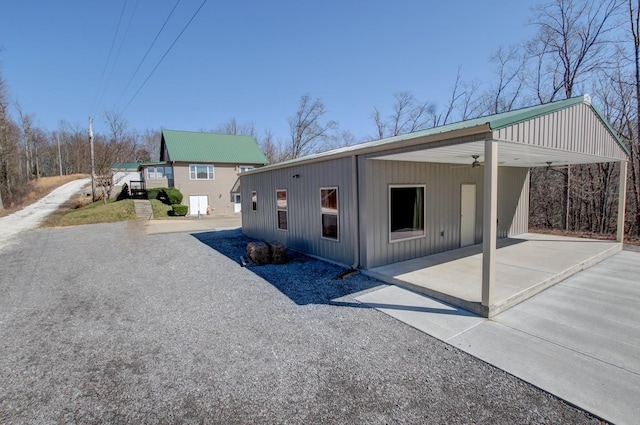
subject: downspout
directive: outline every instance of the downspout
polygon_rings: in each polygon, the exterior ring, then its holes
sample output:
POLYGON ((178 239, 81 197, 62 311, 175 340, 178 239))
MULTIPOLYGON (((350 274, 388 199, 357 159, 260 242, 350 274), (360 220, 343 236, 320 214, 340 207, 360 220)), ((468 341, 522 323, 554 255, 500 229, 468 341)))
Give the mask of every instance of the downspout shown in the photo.
POLYGON ((357 155, 352 155, 352 187, 355 193, 352 197, 352 209, 355 213, 353 217, 352 229, 355 229, 354 246, 354 262, 351 267, 353 269, 358 269, 360 265, 360 236, 359 215, 360 211, 359 206, 359 187, 358 164, 357 155))

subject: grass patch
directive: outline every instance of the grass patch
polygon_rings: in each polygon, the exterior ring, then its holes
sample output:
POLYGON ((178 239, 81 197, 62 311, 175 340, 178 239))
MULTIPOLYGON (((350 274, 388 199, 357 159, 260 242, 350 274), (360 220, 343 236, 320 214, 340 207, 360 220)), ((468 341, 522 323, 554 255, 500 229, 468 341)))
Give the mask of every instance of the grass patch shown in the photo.
POLYGON ((102 200, 77 209, 72 208, 61 211, 61 214, 52 214, 44 224, 46 226, 71 226, 87 224, 114 222, 128 220, 132 220, 136 218, 135 209, 133 200, 126 200, 115 202, 113 199, 104 204, 102 200))
POLYGON ((159 200, 155 199, 150 199, 150 201, 152 208, 154 219, 162 219, 173 218, 173 216, 170 216, 169 213, 172 209, 171 205, 167 205, 159 200))

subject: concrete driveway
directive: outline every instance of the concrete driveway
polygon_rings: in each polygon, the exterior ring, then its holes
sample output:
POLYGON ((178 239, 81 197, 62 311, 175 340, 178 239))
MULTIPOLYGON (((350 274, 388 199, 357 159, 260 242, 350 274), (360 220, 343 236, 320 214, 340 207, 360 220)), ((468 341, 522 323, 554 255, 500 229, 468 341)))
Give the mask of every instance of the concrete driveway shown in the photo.
POLYGON ((16 212, 5 217, 0 217, 0 248, 8 243, 16 235, 22 231, 35 228, 50 214, 59 208, 59 206, 81 190, 81 188, 90 183, 91 179, 85 178, 69 182, 51 191, 48 195, 34 203, 16 212))
POLYGON ((484 319, 465 311, 397 287, 390 287, 360 296, 359 300, 528 382, 616 424, 636 424, 640 414, 640 252, 623 251, 614 256, 582 272, 491 319, 484 319))

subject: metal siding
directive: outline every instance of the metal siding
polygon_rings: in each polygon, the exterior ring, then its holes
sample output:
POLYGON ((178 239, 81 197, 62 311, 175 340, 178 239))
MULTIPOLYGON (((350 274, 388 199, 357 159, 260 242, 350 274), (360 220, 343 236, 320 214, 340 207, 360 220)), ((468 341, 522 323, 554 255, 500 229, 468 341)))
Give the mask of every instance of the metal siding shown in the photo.
POLYGON ((242 217, 243 232, 248 236, 268 241, 277 239, 289 248, 310 254, 343 264, 352 264, 354 260, 353 236, 351 232, 353 216, 350 199, 356 194, 352 189, 351 158, 345 158, 336 160, 273 170, 257 174, 242 175, 241 181, 242 217), (338 187, 339 225, 339 241, 330 240, 321 238, 321 222, 320 187, 338 187), (288 217, 288 231, 277 230, 276 206, 275 193, 277 189, 287 189, 288 217), (258 212, 251 210, 251 191, 257 191, 258 201, 258 212), (299 178, 292 178, 297 174, 299 178))
POLYGON ((573 107, 560 110, 548 115, 538 117, 494 131, 494 136, 498 139, 506 140, 563 150, 602 156, 615 160, 627 160, 626 155, 608 130, 595 115, 589 106, 584 104, 578 104, 573 107))
MULTIPOLYGON (((461 167, 447 164, 370 160, 362 158, 360 165, 361 236, 362 266, 368 268, 419 257, 458 248, 460 244, 460 190, 463 183, 476 184, 476 243, 482 242, 483 168, 461 167), (390 243, 388 234, 389 224, 388 188, 390 184, 426 184, 426 237, 399 242, 390 243)), ((528 210, 528 169, 507 167, 499 167, 498 219, 500 224, 498 237, 506 237, 512 232, 525 233, 528 210)))

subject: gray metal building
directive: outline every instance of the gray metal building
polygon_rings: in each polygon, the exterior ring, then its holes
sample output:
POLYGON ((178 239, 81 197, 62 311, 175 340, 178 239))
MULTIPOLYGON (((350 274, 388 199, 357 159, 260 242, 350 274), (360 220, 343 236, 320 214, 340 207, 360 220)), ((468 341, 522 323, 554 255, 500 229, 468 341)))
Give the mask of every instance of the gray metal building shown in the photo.
MULTIPOLYGON (((620 199, 623 206, 628 151, 587 95, 575 98, 466 121, 326 152, 249 171, 240 176, 243 233, 262 240, 278 240, 292 249, 352 267, 366 269, 459 248, 466 245, 483 244, 483 285, 489 292, 496 239, 528 232, 529 198, 529 168, 555 165, 620 162, 620 199)), ((619 216, 618 239, 622 239, 624 211, 619 216)))

